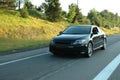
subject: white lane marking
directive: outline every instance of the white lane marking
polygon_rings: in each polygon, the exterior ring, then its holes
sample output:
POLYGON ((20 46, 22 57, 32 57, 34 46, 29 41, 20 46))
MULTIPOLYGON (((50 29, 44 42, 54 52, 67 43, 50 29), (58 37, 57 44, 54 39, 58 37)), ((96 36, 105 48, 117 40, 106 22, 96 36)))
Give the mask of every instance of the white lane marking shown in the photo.
POLYGON ((108 80, 111 75, 119 65, 120 63, 120 54, 112 61, 99 73, 93 80, 108 80))
POLYGON ((40 54, 36 55, 23 58, 15 60, 9 61, 8 62, 0 63, 0 67, 1 66, 13 63, 20 61, 21 61, 33 58, 45 55, 50 54, 48 53, 42 53, 44 54, 40 54))

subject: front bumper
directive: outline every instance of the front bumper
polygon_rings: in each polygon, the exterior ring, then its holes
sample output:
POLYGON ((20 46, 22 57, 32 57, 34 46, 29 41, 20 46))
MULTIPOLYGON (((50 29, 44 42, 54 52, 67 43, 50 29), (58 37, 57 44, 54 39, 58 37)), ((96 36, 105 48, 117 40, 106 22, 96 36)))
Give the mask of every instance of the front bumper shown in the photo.
POLYGON ((82 54, 87 52, 87 45, 82 46, 80 45, 66 45, 54 44, 50 44, 49 49, 50 52, 55 53, 60 53, 58 54, 67 53, 71 53, 69 54, 73 53, 71 54, 78 53, 82 53, 82 54))

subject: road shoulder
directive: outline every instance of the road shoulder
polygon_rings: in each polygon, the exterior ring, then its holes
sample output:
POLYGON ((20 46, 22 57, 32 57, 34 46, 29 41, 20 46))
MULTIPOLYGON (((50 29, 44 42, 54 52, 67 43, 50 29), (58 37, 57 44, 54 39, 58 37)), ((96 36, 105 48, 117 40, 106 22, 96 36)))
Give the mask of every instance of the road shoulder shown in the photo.
POLYGON ((9 61, 18 59, 27 57, 40 54, 45 53, 49 52, 48 51, 48 47, 44 48, 43 48, 31 50, 27 50, 23 52, 17 52, 13 54, 8 55, 0 56, 0 63, 6 62, 9 61))

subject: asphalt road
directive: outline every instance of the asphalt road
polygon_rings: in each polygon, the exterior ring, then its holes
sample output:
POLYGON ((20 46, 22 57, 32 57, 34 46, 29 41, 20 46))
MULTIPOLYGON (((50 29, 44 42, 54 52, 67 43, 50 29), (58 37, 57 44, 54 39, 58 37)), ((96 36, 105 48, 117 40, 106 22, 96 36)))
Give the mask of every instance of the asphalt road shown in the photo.
POLYGON ((48 48, 44 48, 35 50, 18 53, 4 56, 0 56, 0 80, 102 80, 100 79, 104 80, 108 79, 109 80, 120 80, 120 61, 118 55, 119 57, 120 51, 120 35, 112 35, 107 38, 108 40, 107 49, 105 50, 100 50, 94 51, 94 53, 91 58, 86 58, 83 56, 72 55, 60 56, 55 56, 51 54, 48 50, 48 48), (117 67, 113 69, 114 66, 116 66, 117 67), (105 77, 102 77, 102 73, 103 75, 105 77), (117 56, 118 58, 116 59, 117 56), (110 64, 112 65, 109 65, 110 64))

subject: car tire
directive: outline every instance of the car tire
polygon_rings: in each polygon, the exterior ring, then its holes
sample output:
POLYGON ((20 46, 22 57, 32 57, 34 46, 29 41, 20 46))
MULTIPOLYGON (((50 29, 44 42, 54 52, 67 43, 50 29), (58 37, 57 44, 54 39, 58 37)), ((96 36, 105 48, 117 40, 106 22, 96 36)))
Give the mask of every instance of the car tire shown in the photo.
POLYGON ((104 39, 103 45, 104 46, 100 48, 103 50, 107 49, 106 48, 106 42, 107 44, 106 39, 104 39))
POLYGON ((92 43, 88 43, 87 52, 86 53, 86 57, 88 57, 88 58, 92 56, 93 52, 93 47, 92 43))

